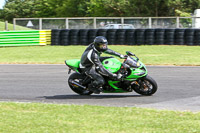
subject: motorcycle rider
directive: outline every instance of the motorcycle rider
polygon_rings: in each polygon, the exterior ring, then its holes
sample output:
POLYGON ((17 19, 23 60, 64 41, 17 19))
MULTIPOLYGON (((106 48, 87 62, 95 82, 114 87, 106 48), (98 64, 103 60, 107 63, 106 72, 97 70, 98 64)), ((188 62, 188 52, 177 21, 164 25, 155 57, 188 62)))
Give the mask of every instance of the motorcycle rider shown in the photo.
POLYGON ((89 84, 88 88, 89 90, 95 92, 93 93, 99 94, 101 91, 100 87, 102 87, 105 83, 104 78, 100 75, 108 76, 106 77, 110 77, 113 79, 119 79, 121 78, 120 75, 114 74, 106 69, 105 69, 100 60, 100 56, 102 53, 103 52, 107 54, 113 55, 117 56, 121 58, 125 58, 125 56, 112 50, 107 48, 108 42, 106 38, 102 36, 97 36, 94 40, 94 42, 90 44, 89 45, 86 49, 82 55, 80 65, 82 72, 89 76, 89 77, 93 79, 93 80, 92 84, 89 84))

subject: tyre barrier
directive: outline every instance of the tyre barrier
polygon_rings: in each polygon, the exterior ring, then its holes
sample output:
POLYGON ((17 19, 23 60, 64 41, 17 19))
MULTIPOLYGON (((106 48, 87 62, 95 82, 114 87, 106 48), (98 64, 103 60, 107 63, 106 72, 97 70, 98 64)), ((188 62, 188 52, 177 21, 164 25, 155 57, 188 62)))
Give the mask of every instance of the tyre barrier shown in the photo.
POLYGON ((176 28, 178 29, 65 29, 61 30, 53 29, 51 32, 51 45, 87 45, 93 42, 96 36, 103 36, 107 38, 109 44, 114 45, 192 45, 200 45, 200 29, 180 29, 176 28))
POLYGON ((108 29, 106 38, 108 39, 109 44, 113 45, 117 43, 115 43, 116 37, 116 31, 118 30, 114 29, 108 29))
POLYGON ((166 29, 155 29, 155 44, 161 45, 164 44, 165 30, 166 29))
POLYGON ((60 44, 65 45, 65 46, 70 45, 69 32, 71 31, 67 29, 63 29, 65 30, 61 30, 60 33, 60 44))
POLYGON ((51 35, 51 30, 45 30, 41 31, 37 30, 29 31, 4 31, 0 32, 0 47, 11 46, 34 46, 52 44, 51 35))
POLYGON ((194 40, 193 41, 194 45, 200 45, 200 29, 196 29, 194 35, 194 40))
POLYGON ((185 35, 185 29, 176 29, 175 32, 175 40, 174 44, 179 45, 184 45, 185 41, 184 37, 185 35))
POLYGON ((106 37, 107 35, 107 29, 99 29, 97 32, 97 36, 102 36, 106 37))
POLYGON ((124 45, 126 41, 125 39, 127 38, 125 38, 126 36, 125 37, 126 33, 125 35, 126 31, 125 29, 118 29, 116 32, 116 37, 115 44, 120 45, 124 45))
POLYGON ((126 43, 124 44, 129 45, 135 45, 136 43, 136 32, 135 31, 137 30, 133 29, 127 29, 126 32, 125 36, 126 38, 126 43))
POLYGON ((145 44, 147 44, 151 45, 155 44, 155 38, 154 40, 155 33, 155 29, 147 29, 145 32, 145 44))
POLYGON ((70 46, 71 45, 80 45, 79 42, 80 37, 79 36, 79 30, 77 29, 71 29, 69 33, 70 46))
POLYGON ((163 40, 165 40, 164 44, 170 45, 174 45, 175 31, 175 29, 165 29, 165 39, 163 40))
POLYGON ((88 42, 89 44, 92 43, 97 35, 98 30, 94 29, 89 29, 88 32, 88 42))
POLYGON ((86 29, 82 29, 78 32, 80 32, 80 40, 79 38, 80 42, 80 45, 88 45, 88 30, 86 29))
POLYGON ((56 29, 52 29, 51 36, 51 45, 60 45, 61 37, 60 39, 60 34, 61 30, 56 29))
POLYGON ((136 29, 136 43, 137 45, 141 45, 145 44, 145 30, 147 29, 136 29))
POLYGON ((193 29, 185 29, 185 44, 189 45, 193 45, 194 44, 193 39, 194 41, 194 36, 195 30, 193 29))

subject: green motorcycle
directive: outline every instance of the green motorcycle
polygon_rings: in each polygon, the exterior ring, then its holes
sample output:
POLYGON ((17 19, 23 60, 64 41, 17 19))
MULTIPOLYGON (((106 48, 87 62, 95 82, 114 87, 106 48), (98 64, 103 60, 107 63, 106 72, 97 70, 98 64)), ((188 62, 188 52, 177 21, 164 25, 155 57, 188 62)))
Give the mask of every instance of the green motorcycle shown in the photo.
MULTIPOLYGON (((147 70, 145 66, 139 59, 137 56, 129 51, 127 51, 126 54, 125 58, 122 64, 120 61, 113 57, 100 57, 100 60, 105 68, 113 73, 120 75, 121 79, 119 80, 114 80, 103 76, 106 82, 102 88, 102 92, 105 93, 121 93, 130 92, 134 91, 139 94, 149 96, 153 94, 157 91, 157 85, 156 81, 147 74, 147 70)), ((89 95, 93 93, 92 91, 88 90, 88 85, 92 83, 92 79, 88 76, 86 75, 81 73, 81 69, 79 68, 80 60, 78 59, 74 59, 70 60, 66 60, 65 62, 66 64, 69 68, 69 74, 71 73, 71 69, 72 70, 76 72, 74 73, 69 76, 68 83, 70 88, 76 93, 82 95, 89 95)))

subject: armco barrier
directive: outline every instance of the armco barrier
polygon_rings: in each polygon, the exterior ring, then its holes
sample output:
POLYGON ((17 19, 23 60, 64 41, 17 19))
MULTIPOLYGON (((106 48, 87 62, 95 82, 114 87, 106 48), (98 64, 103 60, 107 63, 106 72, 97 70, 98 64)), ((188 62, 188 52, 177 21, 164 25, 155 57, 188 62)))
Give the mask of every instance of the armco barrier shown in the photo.
POLYGON ((95 37, 98 36, 105 36, 107 39, 109 44, 116 45, 164 45, 162 44, 171 45, 200 45, 200 29, 182 29, 179 28, 175 29, 76 29, 52 30, 51 36, 52 34, 51 43, 53 45, 88 45, 88 44, 93 42, 95 37))
POLYGON ((43 31, 33 30, 35 31, 6 31, 0 32, 0 47, 7 46, 29 46, 40 45, 44 45, 51 44, 51 30, 47 30, 43 31))

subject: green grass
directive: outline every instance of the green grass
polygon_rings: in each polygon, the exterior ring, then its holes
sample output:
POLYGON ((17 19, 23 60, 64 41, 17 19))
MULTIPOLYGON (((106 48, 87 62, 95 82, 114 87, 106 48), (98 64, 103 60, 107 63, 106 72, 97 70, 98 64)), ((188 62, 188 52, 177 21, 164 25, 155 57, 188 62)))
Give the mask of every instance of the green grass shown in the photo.
MULTIPOLYGON (((16 24, 15 30, 33 30, 35 29, 25 28, 27 27, 17 26, 16 24)), ((1 22, 0 20, 0 31, 5 31, 5 22, 1 22)), ((8 28, 9 32, 11 30, 13 30, 13 24, 8 23, 8 28)))
POLYGON ((0 105, 0 132, 5 133, 23 133, 25 132, 34 133, 89 133, 141 133, 200 133, 200 113, 183 112, 167 111, 161 111, 150 109, 143 109, 131 107, 110 107, 92 106, 86 105, 82 106, 74 105, 44 104, 38 103, 10 103, 2 102, 0 105))
MULTIPOLYGON (((148 65, 187 65, 194 66, 192 65, 200 66, 200 55, 199 57, 200 50, 200 46, 163 46, 165 45, 159 46, 156 45, 152 46, 128 46, 110 45, 109 48, 114 50, 123 54, 125 54, 125 51, 131 51, 137 55, 143 63, 144 63, 148 65)), ((34 46, 30 47, 4 47, 0 48, 0 63, 15 63, 28 64, 26 63, 40 64, 44 63, 51 64, 63 64, 65 59, 75 59, 73 58, 79 59, 84 51, 86 47, 87 46, 34 46)))

